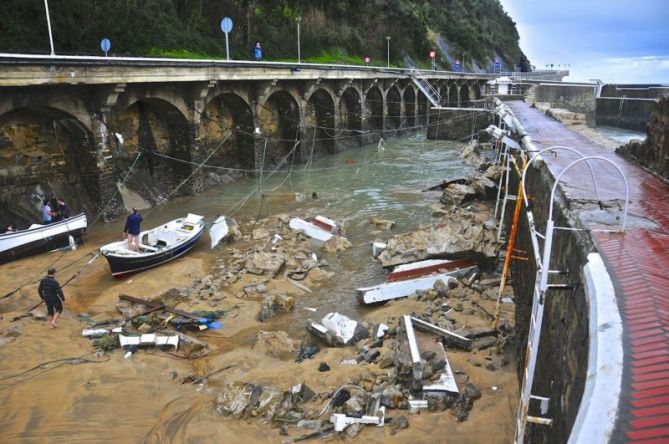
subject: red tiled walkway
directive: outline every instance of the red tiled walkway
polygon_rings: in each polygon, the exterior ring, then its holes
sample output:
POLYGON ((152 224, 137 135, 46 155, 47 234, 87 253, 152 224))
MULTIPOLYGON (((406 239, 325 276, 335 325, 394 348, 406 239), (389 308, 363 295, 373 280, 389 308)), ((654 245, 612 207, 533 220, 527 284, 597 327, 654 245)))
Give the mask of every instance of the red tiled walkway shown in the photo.
MULTIPOLYGON (((629 224, 624 234, 593 233, 594 239, 613 280, 624 326, 624 361, 622 395, 615 442, 650 443, 669 443, 669 184, 658 177, 636 166, 524 103, 519 101, 506 102, 539 149, 561 144, 577 149, 587 156, 603 156, 615 162, 627 176, 630 190, 629 224)), ((563 190, 570 199, 592 199, 593 191, 582 169, 576 167, 565 174, 563 190)), ((602 200, 624 196, 624 188, 614 168, 599 162, 596 166, 597 177, 607 177, 606 182, 599 183, 602 200)), ((577 156, 560 152, 559 157, 543 156, 555 176, 577 156)))

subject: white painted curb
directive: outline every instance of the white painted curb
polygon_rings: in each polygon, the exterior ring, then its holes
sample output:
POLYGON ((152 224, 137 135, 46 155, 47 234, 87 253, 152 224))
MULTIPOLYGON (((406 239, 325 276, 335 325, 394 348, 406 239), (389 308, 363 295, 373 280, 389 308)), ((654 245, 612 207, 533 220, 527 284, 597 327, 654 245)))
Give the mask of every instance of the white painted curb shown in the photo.
POLYGON ((618 413, 618 407, 621 391, 623 363, 622 323, 612 282, 600 255, 596 253, 591 253, 583 270, 586 295, 589 308, 589 344, 588 367, 585 387, 577 417, 568 440, 568 444, 589 443, 610 443, 618 413))

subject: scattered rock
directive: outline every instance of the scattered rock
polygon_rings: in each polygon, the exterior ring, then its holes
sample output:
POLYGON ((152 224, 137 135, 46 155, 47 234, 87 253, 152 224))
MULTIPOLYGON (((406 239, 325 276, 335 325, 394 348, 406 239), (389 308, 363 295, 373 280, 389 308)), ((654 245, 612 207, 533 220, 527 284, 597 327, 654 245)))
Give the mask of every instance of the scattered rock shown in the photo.
POLYGON ((339 236, 334 236, 327 241, 323 243, 323 249, 330 253, 334 253, 343 251, 351 247, 352 245, 346 238, 339 236))
POLYGON ((395 224, 395 222, 390 220, 383 219, 375 217, 371 217, 369 221, 371 225, 372 225, 378 228, 387 230, 392 228, 395 224))
POLYGON ((318 369, 319 372, 323 372, 330 371, 331 369, 329 365, 325 362, 321 362, 318 369))
POLYGON ((41 321, 46 320, 47 316, 47 314, 44 310, 35 309, 29 312, 30 315, 33 319, 41 321))
POLYGON ((247 258, 245 265, 246 270, 250 273, 258 275, 266 275, 273 278, 277 275, 285 263, 285 258, 280 254, 275 252, 271 253, 267 252, 255 252, 247 258))
POLYGON ((279 313, 285 313, 294 310, 294 298, 283 293, 279 293, 266 296, 263 302, 258 315, 258 320, 263 322, 279 313))

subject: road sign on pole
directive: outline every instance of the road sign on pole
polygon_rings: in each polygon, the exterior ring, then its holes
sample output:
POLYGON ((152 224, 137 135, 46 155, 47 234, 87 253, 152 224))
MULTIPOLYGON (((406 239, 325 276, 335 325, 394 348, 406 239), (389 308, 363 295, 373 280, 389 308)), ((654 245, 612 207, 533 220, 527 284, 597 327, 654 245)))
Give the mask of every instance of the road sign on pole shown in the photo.
POLYGON ((431 49, 429 53, 429 57, 431 61, 431 67, 434 71, 436 68, 436 53, 435 49, 431 49))
POLYGON ((103 52, 105 53, 105 57, 107 57, 108 53, 109 49, 110 51, 111 44, 110 40, 107 38, 103 38, 100 43, 100 47, 103 52))
POLYGON ((496 59, 494 66, 494 71, 496 72, 500 72, 501 75, 501 64, 498 59, 497 61, 496 59))
POLYGON ((462 72, 462 66, 459 60, 456 60, 454 67, 454 70, 457 72, 462 72))
POLYGON ((221 30, 225 33, 226 45, 226 59, 230 61, 229 52, 229 42, 228 35, 230 31, 231 31, 233 27, 233 23, 232 19, 228 17, 224 17, 221 22, 221 30))
POLYGON ((364 62, 367 66, 369 64, 371 59, 370 58, 369 56, 365 56, 364 58, 364 62))

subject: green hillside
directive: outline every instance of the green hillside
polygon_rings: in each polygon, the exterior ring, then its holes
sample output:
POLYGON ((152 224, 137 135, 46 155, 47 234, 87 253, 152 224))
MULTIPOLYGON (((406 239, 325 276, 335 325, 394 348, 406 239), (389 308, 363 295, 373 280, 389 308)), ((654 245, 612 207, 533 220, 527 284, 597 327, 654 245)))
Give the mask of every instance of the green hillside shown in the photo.
MULTIPOLYGON (((282 0, 278 1, 258 0, 51 0, 50 7, 55 49, 58 54, 100 55, 100 39, 107 36, 112 42, 111 55, 159 56, 205 58, 225 56, 224 36, 220 29, 221 17, 230 16, 234 22, 230 43, 232 58, 250 60, 252 43, 261 41, 265 51, 265 60, 295 60, 297 56, 296 17, 301 17, 301 50, 304 61, 332 63, 361 63, 365 55, 371 56, 373 64, 386 65, 386 36, 390 36, 390 59, 394 66, 405 66, 407 56, 421 66, 428 66, 428 53, 431 47, 437 47, 439 67, 450 68, 454 60, 464 58, 469 69, 486 69, 498 56, 508 70, 519 64, 526 70, 530 65, 518 45, 518 34, 513 21, 496 0, 282 0)), ((3 19, 0 23, 0 52, 49 53, 49 45, 43 0, 3 0, 3 19)))

